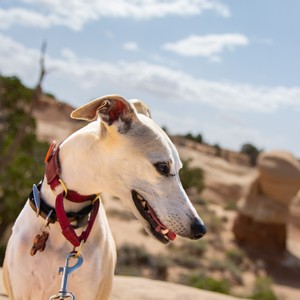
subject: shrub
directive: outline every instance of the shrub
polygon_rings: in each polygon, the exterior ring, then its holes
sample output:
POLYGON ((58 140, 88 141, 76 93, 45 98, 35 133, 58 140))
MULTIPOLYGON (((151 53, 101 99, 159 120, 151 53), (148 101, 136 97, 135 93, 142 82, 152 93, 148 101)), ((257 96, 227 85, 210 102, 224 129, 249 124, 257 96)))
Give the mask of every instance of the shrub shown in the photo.
POLYGON ((214 213, 212 213, 208 216, 204 216, 204 221, 209 232, 213 233, 218 234, 222 231, 223 227, 223 222, 222 218, 221 218, 214 213))
POLYGON ((209 268, 210 270, 215 271, 219 271, 228 275, 226 276, 230 281, 231 282, 239 284, 243 284, 243 280, 242 273, 239 267, 233 263, 233 262, 228 259, 213 259, 210 263, 209 268))
POLYGON ((189 133, 187 133, 184 137, 187 139, 191 140, 198 143, 202 143, 204 142, 203 137, 201 134, 198 134, 194 136, 193 134, 189 133))
POLYGON ((127 244, 122 245, 117 251, 118 255, 118 264, 121 265, 133 266, 134 265, 142 266, 149 265, 150 261, 150 255, 146 250, 145 248, 127 244))
POLYGON ((276 300, 277 298, 275 294, 272 289, 271 284, 272 286, 272 280, 268 277, 258 277, 255 282, 253 291, 252 295, 249 296, 250 299, 261 300, 276 300))
POLYGON ((187 254, 197 256, 202 256, 205 252, 207 248, 207 245, 205 241, 203 240, 198 240, 196 241, 186 242, 181 248, 185 250, 183 251, 187 254))
POLYGON ((221 157, 222 151, 221 147, 217 144, 215 144, 214 147, 216 152, 215 153, 216 156, 221 157))
POLYGON ((227 202, 224 208, 226 209, 224 210, 228 210, 235 211, 237 210, 237 202, 233 200, 228 202, 227 202))
POLYGON ((242 145, 241 150, 240 152, 245 154, 249 156, 250 162, 251 165, 254 166, 256 165, 257 158, 261 150, 259 150, 253 145, 249 143, 247 143, 242 145))
POLYGON ((210 277, 197 274, 193 274, 188 277, 188 282, 187 280, 188 285, 189 285, 196 288, 207 290, 221 293, 228 294, 230 293, 230 284, 228 280, 226 279, 220 279, 220 280, 210 277))
MULTIPOLYGON (((34 100, 34 91, 24 86, 18 78, 0 76, 0 139, 1 143, 0 152, 0 217, 0 235, 3 239, 4 234, 16 218, 27 199, 33 183, 38 183, 41 179, 44 173, 44 159, 48 146, 47 144, 38 141, 36 135, 36 124, 34 119, 31 114, 31 110, 34 100)), ((0 264, 2 264, 5 248, 2 244, 7 242, 2 239, 0 251, 0 264)))
POLYGON ((185 160, 187 161, 183 161, 183 166, 181 170, 180 171, 180 178, 184 189, 188 189, 194 187, 196 188, 198 192, 202 191, 204 187, 204 178, 203 171, 201 168, 195 167, 190 167, 189 164, 190 164, 190 160, 185 160))
POLYGON ((202 262, 199 258, 204 254, 207 249, 207 245, 206 241, 202 240, 198 240, 198 241, 185 242, 184 244, 179 247, 173 248, 171 257, 172 259, 176 264, 186 268, 193 269, 200 267, 201 267, 202 263, 202 262))
POLYGON ((245 252, 238 248, 235 249, 231 249, 226 251, 226 257, 236 265, 238 266, 241 265, 245 257, 245 252))
POLYGON ((150 277, 161 280, 166 280, 168 275, 168 269, 170 260, 166 257, 161 255, 152 255, 143 247, 126 244, 117 249, 118 257, 116 269, 116 274, 119 274, 133 276, 143 276, 143 270, 150 270, 150 277))

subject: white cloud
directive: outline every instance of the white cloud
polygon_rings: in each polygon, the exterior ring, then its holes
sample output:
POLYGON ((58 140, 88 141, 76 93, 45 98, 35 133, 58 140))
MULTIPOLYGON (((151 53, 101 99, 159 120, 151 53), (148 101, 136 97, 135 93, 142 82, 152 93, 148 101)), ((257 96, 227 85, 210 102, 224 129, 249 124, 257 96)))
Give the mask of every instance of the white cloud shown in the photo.
MULTIPOLYGON (((195 77, 183 72, 167 67, 142 61, 134 62, 120 61, 109 63, 79 57, 69 49, 63 49, 64 59, 46 56, 46 64, 48 68, 56 70, 55 75, 67 81, 75 83, 73 88, 78 90, 96 88, 100 85, 108 88, 112 91, 123 89, 129 91, 134 90, 136 95, 150 94, 153 98, 162 100, 206 105, 227 111, 248 111, 265 113, 274 112, 284 107, 300 108, 300 87, 291 87, 277 86, 271 87, 213 81, 195 77)), ((28 84, 32 85, 36 83, 39 54, 39 50, 27 48, 4 35, 0 34, 0 74, 15 74, 19 76, 28 84)))
POLYGON ((128 51, 132 51, 135 52, 139 50, 139 47, 137 43, 132 41, 128 42, 127 42, 123 44, 123 48, 128 51))
POLYGON ((36 27, 44 28, 49 27, 48 24, 52 18, 52 16, 48 16, 46 17, 41 14, 37 12, 26 9, 21 8, 1 9, 0 7, 0 29, 6 29, 16 24, 23 26, 25 25, 29 27, 33 26, 36 27))
POLYGON ((4 9, 0 9, 0 29, 5 29, 15 25, 29 26, 43 28, 48 28, 52 26, 66 26, 74 30, 81 30, 87 22, 99 20, 103 17, 126 18, 131 18, 139 20, 165 17, 170 15, 181 16, 199 15, 205 11, 211 10, 223 17, 230 17, 230 11, 227 6, 216 0, 176 0, 172 1, 166 0, 146 0, 142 1, 130 0, 88 0, 84 1, 80 0, 72 0, 64 1, 63 6, 61 0, 23 0, 24 7, 15 7, 4 9))
POLYGON ((76 60, 77 58, 76 53, 72 50, 68 48, 63 48, 61 51, 62 56, 68 60, 76 60))
POLYGON ((13 75, 15 74, 19 76, 23 79, 26 78, 30 78, 32 81, 35 74, 37 80, 37 75, 39 59, 39 50, 27 48, 7 36, 0 34, 0 74, 7 75, 13 75))
POLYGON ((195 57, 200 56, 209 58, 213 61, 220 61, 220 57, 219 54, 225 50, 231 51, 240 46, 246 46, 250 43, 247 37, 241 34, 234 33, 232 34, 218 34, 220 35, 213 34, 201 36, 197 35, 192 35, 187 38, 178 41, 173 43, 167 43, 163 45, 163 49, 177 53, 177 54, 189 57, 195 57))

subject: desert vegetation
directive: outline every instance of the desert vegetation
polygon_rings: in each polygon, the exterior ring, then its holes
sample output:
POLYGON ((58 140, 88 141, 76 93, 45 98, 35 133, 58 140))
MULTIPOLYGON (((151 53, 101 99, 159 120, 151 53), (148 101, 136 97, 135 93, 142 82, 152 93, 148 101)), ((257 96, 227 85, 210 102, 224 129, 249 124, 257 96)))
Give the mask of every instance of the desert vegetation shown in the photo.
MULTIPOLYGON (((0 76, 0 139, 1 143, 0 152, 0 230, 0 236, 4 237, 8 235, 12 224, 19 213, 27 198, 33 183, 39 182, 42 178, 44 171, 44 166, 43 159, 48 147, 46 143, 39 141, 36 136, 36 123, 30 112, 34 101, 34 90, 24 86, 18 78, 0 76)), ((0 262, 2 262, 5 248, 5 242, 0 242, 0 262)))

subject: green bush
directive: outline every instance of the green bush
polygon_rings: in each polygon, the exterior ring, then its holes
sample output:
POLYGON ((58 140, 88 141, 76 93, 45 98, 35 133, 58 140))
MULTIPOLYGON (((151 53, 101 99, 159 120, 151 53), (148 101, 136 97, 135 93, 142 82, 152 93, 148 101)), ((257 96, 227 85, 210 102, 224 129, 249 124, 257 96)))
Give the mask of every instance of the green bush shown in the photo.
POLYGON ((191 269, 195 269, 201 267, 202 265, 201 257, 202 257, 207 249, 207 242, 204 240, 198 240, 196 241, 185 241, 185 243, 178 247, 173 247, 171 254, 172 261, 177 265, 179 265, 185 268, 191 269))
POLYGON ((216 152, 215 153, 216 156, 221 157, 222 151, 221 147, 217 144, 215 144, 214 147, 216 152))
POLYGON ((196 188, 198 192, 202 191, 204 187, 204 176, 203 171, 201 168, 195 167, 190 167, 189 165, 191 160, 187 160, 183 161, 183 166, 181 170, 180 171, 180 178, 184 189, 188 189, 194 187, 196 188))
POLYGON ((143 270, 148 270, 147 274, 152 278, 160 280, 166 280, 168 275, 168 269, 170 262, 169 258, 161 255, 152 255, 143 247, 126 244, 117 249, 117 257, 118 257, 116 269, 116 275, 143 276, 143 270))
POLYGON ((244 251, 238 248, 234 248, 236 249, 230 249, 226 251, 226 257, 232 262, 236 265, 239 266, 241 265, 245 257, 245 255, 244 251))
POLYGON ((204 141, 203 136, 200 134, 194 135, 191 133, 187 133, 184 137, 187 139, 191 140, 195 142, 200 143, 202 144, 204 141))
POLYGON ((231 282, 233 282, 240 285, 241 284, 243 284, 243 280, 242 273, 239 267, 236 265, 231 261, 227 259, 214 259, 210 262, 209 266, 209 270, 214 271, 219 271, 223 273, 227 272, 227 278, 229 278, 231 282))
POLYGON ((195 256, 202 256, 205 252, 207 248, 207 244, 205 240, 199 240, 195 241, 188 241, 183 244, 180 248, 182 251, 184 255, 195 256))
POLYGON ((229 294, 230 292, 230 284, 228 280, 226 279, 220 279, 220 280, 210 277, 197 274, 194 274, 190 275, 187 282, 190 286, 201 289, 217 292, 225 294, 229 294))
MULTIPOLYGON (((18 78, 0 76, 0 139, 1 143, 0 152, 0 217, 0 236, 2 236, 15 220, 27 199, 33 183, 37 183, 41 180, 44 173, 44 159, 48 145, 37 140, 36 133, 36 126, 34 118, 32 117, 30 108, 34 98, 33 90, 24 86, 18 78)), ((0 248, 0 265, 2 263, 5 247, 0 248)), ((2 246, 4 246, 6 241, 1 240, 2 246)))
POLYGON ((241 148, 240 152, 245 154, 249 156, 250 162, 250 163, 252 166, 256 166, 258 156, 261 151, 262 150, 258 150, 257 147, 256 147, 250 143, 246 143, 241 146, 241 148))
POLYGON ((236 211, 237 209, 237 201, 228 201, 225 205, 225 210, 236 211))
POLYGON ((205 225, 206 223, 206 227, 207 227, 209 232, 214 233, 218 235, 222 231, 223 227, 223 222, 222 218, 221 218, 214 213, 212 213, 207 216, 203 216, 204 220, 205 225))
POLYGON ((277 298, 271 287, 272 283, 272 282, 271 278, 267 277, 258 277, 255 282, 252 295, 249 296, 250 299, 261 300, 276 300, 277 298))

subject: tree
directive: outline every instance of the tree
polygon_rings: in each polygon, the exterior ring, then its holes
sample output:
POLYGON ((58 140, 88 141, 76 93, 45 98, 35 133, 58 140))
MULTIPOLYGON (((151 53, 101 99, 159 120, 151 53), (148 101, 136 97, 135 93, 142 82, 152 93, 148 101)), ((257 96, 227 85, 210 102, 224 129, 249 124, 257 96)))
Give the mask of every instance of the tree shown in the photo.
MULTIPOLYGON (((17 77, 8 77, 0 76, 0 176, 0 236, 4 236, 2 235, 16 218, 27 199, 33 183, 37 183, 42 178, 44 171, 44 156, 47 150, 48 145, 37 140, 36 133, 36 124, 32 115, 34 108, 42 95, 42 83, 45 77, 49 72, 45 67, 45 57, 47 45, 46 40, 41 45, 40 64, 40 71, 36 87, 32 89, 25 87, 17 77)), ((1 241, 0 246, 0 263, 2 263, 5 247, 5 241, 1 241)))
POLYGON ((215 155, 219 157, 221 157, 222 151, 222 150, 219 144, 215 144, 214 147, 216 151, 215 155))
POLYGON ((259 150, 253 145, 249 143, 247 143, 242 145, 240 152, 245 154, 249 156, 250 160, 250 164, 253 166, 257 165, 256 164, 258 155, 261 151, 259 150))
MULTIPOLYGON (((36 124, 34 119, 28 111, 33 98, 34 90, 25 87, 18 78, 0 76, 0 162, 1 166, 0 171, 0 235, 1 237, 8 227, 16 218, 27 199, 33 183, 37 183, 41 179, 44 172, 44 166, 43 159, 49 145, 38 141, 35 133, 36 129, 36 124)), ((4 251, 2 244, 2 251, 0 251, 0 260, 2 260, 4 251)))
POLYGON ((45 66, 45 56, 47 44, 44 40, 41 47, 40 64, 40 71, 38 81, 35 89, 29 89, 22 85, 19 79, 15 77, 9 78, 2 77, 0 85, 1 95, 0 114, 1 130, 0 136, 2 141, 6 140, 6 148, 0 161, 2 167, 4 170, 13 159, 13 157, 23 143, 26 138, 31 131, 35 132, 35 127, 34 120, 32 117, 33 110, 42 95, 42 83, 47 72, 45 66), (13 137, 9 136, 13 132, 13 137))
POLYGON ((198 134, 194 136, 192 133, 187 133, 184 137, 187 139, 194 141, 201 144, 204 142, 203 137, 201 134, 198 134))

